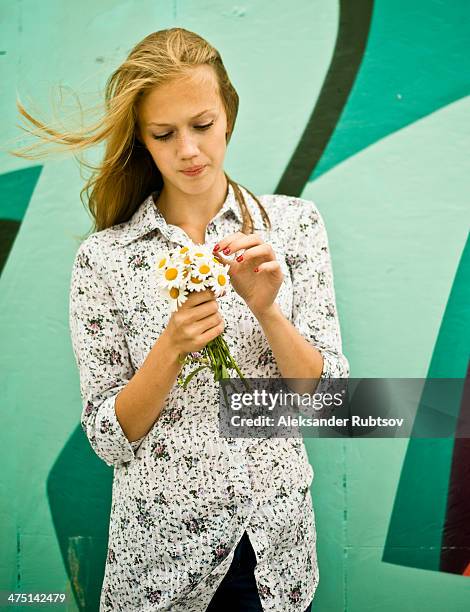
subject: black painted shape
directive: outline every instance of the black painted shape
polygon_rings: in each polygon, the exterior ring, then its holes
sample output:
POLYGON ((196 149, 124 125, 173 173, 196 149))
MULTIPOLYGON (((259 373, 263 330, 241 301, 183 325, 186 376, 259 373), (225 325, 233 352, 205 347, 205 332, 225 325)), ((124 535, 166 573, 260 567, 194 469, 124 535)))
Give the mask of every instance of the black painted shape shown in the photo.
POLYGON ((18 232, 21 222, 16 220, 8 219, 0 219, 0 274, 1 274, 16 236, 18 232))
POLYGON ((276 193, 299 197, 321 157, 334 131, 351 91, 365 51, 373 12, 373 0, 341 0, 338 33, 332 60, 316 104, 295 150, 275 190, 276 193))
POLYGON ((470 361, 461 402, 461 406, 454 445, 448 491, 446 512, 441 544, 440 571, 454 573, 462 575, 470 564, 470 496, 469 492, 470 482, 470 439, 457 437, 467 416, 470 409, 470 361))

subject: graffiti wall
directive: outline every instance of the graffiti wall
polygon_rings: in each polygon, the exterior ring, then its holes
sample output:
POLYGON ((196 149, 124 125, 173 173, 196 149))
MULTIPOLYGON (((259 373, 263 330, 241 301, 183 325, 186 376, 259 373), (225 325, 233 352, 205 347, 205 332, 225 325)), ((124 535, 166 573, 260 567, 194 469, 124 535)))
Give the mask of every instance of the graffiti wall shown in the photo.
MULTIPOLYGON (((470 82, 468 71, 470 4, 463 0, 445 3, 434 0, 409 2, 308 0, 241 3, 175 0, 47 2, 5 0, 2 4, 0 60, 3 82, 0 193, 0 359, 3 468, 0 472, 0 590, 68 593, 67 610, 97 610, 105 559, 113 472, 94 454, 80 426, 81 398, 68 327, 68 295, 72 265, 80 237, 92 224, 78 196, 84 181, 75 157, 55 155, 34 163, 7 153, 20 133, 15 98, 44 120, 77 121, 76 93, 85 109, 101 102, 105 80, 139 39, 156 30, 178 25, 199 33, 218 48, 241 101, 225 164, 229 175, 256 194, 283 193, 314 200, 324 219, 328 231, 344 350, 354 377, 468 377, 470 334, 470 283, 469 204, 470 82)), ((315 474, 311 492, 315 510, 320 579, 315 601, 317 612, 384 610, 467 610, 470 599, 470 448, 466 439, 335 439, 306 439, 307 449, 315 474)), ((100 159, 100 149, 86 154, 88 160, 100 159)))

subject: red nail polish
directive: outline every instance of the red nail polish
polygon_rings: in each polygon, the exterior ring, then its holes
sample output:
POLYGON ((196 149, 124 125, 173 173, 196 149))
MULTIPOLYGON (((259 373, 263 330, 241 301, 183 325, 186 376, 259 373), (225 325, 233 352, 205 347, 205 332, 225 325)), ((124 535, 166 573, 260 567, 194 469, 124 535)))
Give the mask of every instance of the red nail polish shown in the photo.
POLYGON ((213 249, 213 252, 217 252, 220 248, 219 244, 216 244, 213 249))
POLYGON ((257 266, 254 270, 254 272, 259 272, 259 268, 257 266))
POLYGON ((237 262, 239 262, 243 261, 243 255, 241 255, 236 258, 237 262))
POLYGON ((230 253, 230 248, 226 247, 227 248, 223 249, 223 253, 227 255, 230 253))

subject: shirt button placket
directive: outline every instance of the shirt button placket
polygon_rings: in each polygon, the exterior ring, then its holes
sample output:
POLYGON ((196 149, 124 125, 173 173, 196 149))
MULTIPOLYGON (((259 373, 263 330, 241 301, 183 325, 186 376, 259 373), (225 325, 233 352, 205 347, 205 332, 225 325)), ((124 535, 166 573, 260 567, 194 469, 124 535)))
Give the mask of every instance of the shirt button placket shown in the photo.
POLYGON ((207 226, 206 230, 207 238, 211 238, 212 239, 215 233, 215 224, 211 221, 207 226))

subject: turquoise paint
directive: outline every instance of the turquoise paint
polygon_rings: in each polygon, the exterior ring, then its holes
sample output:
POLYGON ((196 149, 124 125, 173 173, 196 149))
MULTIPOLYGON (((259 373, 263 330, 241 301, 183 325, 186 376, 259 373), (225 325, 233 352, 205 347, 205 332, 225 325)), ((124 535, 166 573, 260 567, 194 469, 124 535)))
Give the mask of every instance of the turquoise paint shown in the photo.
POLYGON ((345 160, 378 141, 470 93, 470 81, 467 70, 461 70, 470 52, 470 38, 468 34, 468 25, 470 18, 470 4, 465 0, 455 0, 451 3, 434 0, 414 0, 410 2, 392 2, 385 0, 375 0, 370 31, 365 55, 354 86, 340 120, 319 164, 312 175, 312 181, 345 160))
POLYGON ((29 202, 42 170, 42 166, 32 166, 0 175, 0 219, 6 219, 20 221, 24 218, 29 202))
MULTIPOLYGON (((420 568, 439 569, 441 543, 449 486, 449 479, 454 443, 454 439, 427 440, 411 439, 409 443, 391 517, 384 554, 384 561, 420 568)), ((467 239, 452 287, 429 369, 428 378, 465 378, 469 361, 470 333, 470 239, 467 239)), ((458 417, 460 410, 460 402, 452 402, 450 398, 446 398, 448 402, 446 409, 447 414, 458 417)), ((417 422, 432 403, 426 400, 426 385, 416 418, 417 422)))
MULTIPOLYGON (((469 47, 461 41, 465 34, 466 2, 409 4, 375 3, 367 54, 338 127, 313 178, 301 195, 315 200, 325 220, 329 234, 344 344, 354 376, 418 376, 426 374, 468 230, 468 178, 469 106, 464 70, 469 47)), ((70 273, 78 237, 90 224, 78 197, 82 184, 75 161, 45 160, 32 194, 10 256, 0 279, 0 363, 3 413, 2 444, 6 458, 0 477, 2 491, 0 581, 7 588, 26 590, 62 589, 72 596, 71 581, 76 575, 88 595, 98 588, 85 577, 99 574, 84 550, 104 550, 98 533, 71 540, 66 530, 76 524, 60 518, 60 509, 70 507, 93 463, 78 424, 81 409, 77 374, 68 337, 67 307, 70 273), (83 573, 73 574, 66 550, 84 557, 83 573), (63 499, 57 496, 63 483, 63 499)), ((153 29, 178 25, 200 32, 219 48, 241 97, 240 113, 225 165, 231 175, 256 193, 268 193, 278 181, 317 98, 334 48, 339 12, 338 3, 300 0, 294 8, 265 1, 242 7, 226 2, 139 2, 90 2, 70 6, 56 0, 47 4, 4 2, 3 64, 7 95, 0 100, 5 136, 18 134, 14 98, 16 87, 26 105, 32 97, 45 119, 58 82, 77 91, 84 107, 98 100, 93 94, 130 48, 153 29)), ((466 578, 384 563, 381 558, 406 447, 404 440, 306 440, 315 475, 312 493, 317 523, 320 583, 315 600, 317 612, 333 611, 466 609, 470 594, 470 583, 466 578)), ((1 154, 3 175, 38 165, 1 154)), ((92 486, 103 482, 103 505, 109 497, 109 477, 94 471, 90 475, 92 486)))

